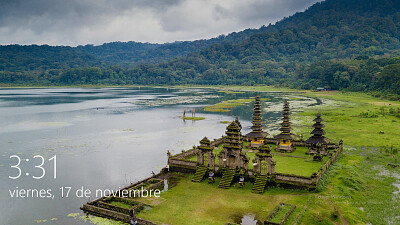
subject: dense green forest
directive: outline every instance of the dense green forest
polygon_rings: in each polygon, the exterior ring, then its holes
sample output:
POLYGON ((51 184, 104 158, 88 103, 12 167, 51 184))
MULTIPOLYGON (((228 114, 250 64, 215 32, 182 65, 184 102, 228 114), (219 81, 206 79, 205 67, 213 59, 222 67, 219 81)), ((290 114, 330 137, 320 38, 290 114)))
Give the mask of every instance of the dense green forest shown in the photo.
POLYGON ((376 91, 400 95, 400 2, 393 0, 328 0, 314 5, 304 12, 285 18, 273 25, 265 26, 207 40, 161 44, 138 43, 134 42, 123 43, 119 42, 104 44, 100 46, 57 47, 45 46, 0 46, 0 83, 9 84, 42 84, 46 85, 95 84, 170 84, 233 84, 248 85, 265 84, 309 89, 324 87, 334 90, 376 91))

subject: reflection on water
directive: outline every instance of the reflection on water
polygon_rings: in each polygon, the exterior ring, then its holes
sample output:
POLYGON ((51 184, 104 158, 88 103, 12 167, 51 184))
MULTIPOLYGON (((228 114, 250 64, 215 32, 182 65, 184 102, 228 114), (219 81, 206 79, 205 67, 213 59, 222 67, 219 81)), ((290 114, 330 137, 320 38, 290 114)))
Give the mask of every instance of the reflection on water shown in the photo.
MULTIPOLYGON (((203 89, 130 88, 102 88, 96 89, 66 88, 36 89, 0 89, 0 177, 0 224, 32 224, 36 220, 47 220, 46 224, 84 224, 76 220, 68 214, 80 212, 79 207, 84 203, 95 198, 78 198, 73 194, 67 198, 59 197, 60 187, 71 187, 73 191, 82 188, 93 190, 100 189, 116 189, 150 176, 152 171, 159 171, 167 162, 167 150, 174 154, 197 144, 205 135, 211 139, 218 138, 224 133, 226 125, 219 121, 232 121, 236 115, 242 120, 243 134, 250 130, 253 104, 241 106, 228 113, 209 113, 201 110, 201 106, 212 104, 231 99, 255 97, 255 93, 246 93, 232 94, 203 89), (10 198, 8 190, 17 188, 22 189, 52 189, 56 199, 20 198, 10 198), (36 155, 41 155, 47 159, 57 154, 57 179, 52 179, 53 169, 51 163, 45 163, 46 177, 36 180, 31 177, 40 175, 41 171, 35 167, 39 163, 31 158, 36 155), (7 179, 16 171, 9 165, 15 163, 8 157, 14 154, 31 161, 20 163, 24 176, 15 180, 7 179), (196 116, 206 117, 204 121, 184 121, 178 117, 182 114, 183 110, 196 108, 196 116)), ((279 93, 260 93, 262 97, 271 99, 264 107, 265 126, 270 127, 279 120, 283 95, 279 93)), ((304 99, 304 105, 316 103, 311 99, 304 99)), ((169 180, 165 188, 171 188, 174 181, 169 180)))
POLYGON ((256 215, 252 214, 248 214, 244 215, 237 215, 233 216, 234 222, 234 223, 242 225, 261 225, 264 223, 261 221, 256 219, 256 215))

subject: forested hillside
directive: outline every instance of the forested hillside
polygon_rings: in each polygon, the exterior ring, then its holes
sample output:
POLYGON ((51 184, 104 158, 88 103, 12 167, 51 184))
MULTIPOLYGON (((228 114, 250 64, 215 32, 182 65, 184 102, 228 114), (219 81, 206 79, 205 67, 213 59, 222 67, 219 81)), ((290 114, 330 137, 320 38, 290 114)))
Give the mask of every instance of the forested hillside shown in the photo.
POLYGON ((94 66, 104 68, 108 66, 118 65, 124 67, 130 67, 145 64, 165 62, 177 57, 184 56, 190 53, 199 51, 217 43, 234 43, 241 42, 253 35, 258 33, 265 32, 266 26, 259 29, 249 29, 236 33, 232 33, 226 36, 222 35, 213 39, 169 43, 163 44, 157 44, 133 42, 118 42, 106 43, 98 46, 90 45, 71 47, 64 46, 32 45, 26 46, 16 45, 0 46, 0 71, 18 72, 29 71, 33 71, 37 72, 52 69, 65 69, 94 66))
MULTIPOLYGON (((76 48, 63 47, 70 57, 61 54, 55 55, 55 59, 48 65, 36 66, 28 63, 10 63, 10 53, 4 57, 3 49, 11 46, 0 47, 0 83, 11 83, 62 84, 210 84, 243 84, 247 85, 264 84, 306 88, 324 87, 337 90, 345 89, 354 90, 376 90, 400 94, 400 62, 398 57, 400 53, 400 2, 393 0, 328 0, 316 4, 303 13, 298 13, 275 24, 255 30, 249 30, 208 40, 174 43, 161 45, 130 42, 126 43, 111 43, 100 46, 80 46, 76 48), (57 56, 65 59, 57 65, 57 56)), ((24 62, 24 58, 16 53, 14 57, 24 62)), ((42 58, 40 62, 46 62, 46 57, 42 58)), ((35 53, 30 55, 34 61, 35 53)))

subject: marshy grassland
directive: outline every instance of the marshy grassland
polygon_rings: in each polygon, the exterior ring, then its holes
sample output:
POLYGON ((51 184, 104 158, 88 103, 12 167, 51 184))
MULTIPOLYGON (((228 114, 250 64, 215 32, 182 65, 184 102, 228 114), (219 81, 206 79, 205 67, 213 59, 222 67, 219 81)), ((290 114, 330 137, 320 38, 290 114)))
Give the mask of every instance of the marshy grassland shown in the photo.
MULTIPOLYGON (((286 224, 292 224, 309 199, 310 203, 300 219, 299 224, 400 224, 400 203, 395 184, 400 182, 399 168, 391 168, 388 164, 400 164, 398 149, 400 145, 400 118, 397 112, 400 103, 371 97, 366 94, 358 93, 324 92, 303 92, 296 91, 297 95, 322 99, 323 104, 311 107, 302 112, 295 113, 291 116, 296 121, 293 125, 295 134, 301 134, 308 139, 316 113, 321 112, 325 121, 327 137, 336 142, 343 138, 345 146, 344 152, 325 174, 315 191, 311 192, 303 190, 287 190, 279 188, 269 188, 261 195, 251 193, 252 184, 246 184, 244 188, 240 188, 235 185, 228 190, 217 188, 218 178, 214 184, 209 184, 205 181, 198 183, 190 182, 190 176, 182 178, 175 187, 163 193, 158 201, 143 200, 154 207, 150 210, 140 213, 141 217, 162 223, 175 224, 224 224, 228 222, 235 222, 235 217, 251 214, 262 221, 279 202, 283 202, 296 205, 296 209, 286 224), (326 101, 335 104, 325 104, 326 101)), ((271 87, 233 87, 231 91, 271 91, 271 87)), ((291 166, 295 166, 298 162, 288 162, 284 169, 277 166, 277 170, 286 170, 291 166)), ((286 92, 291 90, 273 90, 286 92)), ((282 156, 276 155, 277 161, 282 156)))
POLYGON ((399 102, 384 100, 372 97, 362 93, 318 92, 308 92, 303 95, 311 97, 317 97, 329 100, 335 100, 335 106, 322 105, 294 115, 295 119, 301 121, 299 126, 295 126, 295 132, 305 133, 311 129, 305 125, 310 125, 315 113, 321 112, 325 121, 327 136, 336 142, 343 137, 346 148, 342 156, 327 172, 316 193, 317 198, 312 202, 302 219, 304 224, 330 224, 341 220, 346 221, 350 224, 400 224, 400 198, 398 194, 394 194, 397 188, 393 185, 400 182, 400 170, 388 166, 389 163, 400 164, 400 159, 398 151, 400 144, 400 125, 399 102))

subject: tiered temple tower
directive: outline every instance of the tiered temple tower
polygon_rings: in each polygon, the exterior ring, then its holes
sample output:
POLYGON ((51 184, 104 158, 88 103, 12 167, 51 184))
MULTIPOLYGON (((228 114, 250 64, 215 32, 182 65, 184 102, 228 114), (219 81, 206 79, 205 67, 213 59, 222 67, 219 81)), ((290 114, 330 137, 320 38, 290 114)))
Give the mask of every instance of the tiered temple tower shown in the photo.
POLYGON ((226 132, 225 143, 223 146, 223 150, 220 153, 219 158, 219 162, 220 166, 224 166, 228 167, 232 169, 237 168, 243 168, 247 169, 248 161, 245 156, 242 152, 242 140, 241 129, 237 122, 233 121, 227 128, 226 132))
POLYGON ((261 102, 260 97, 258 94, 255 99, 254 109, 253 118, 253 123, 252 121, 253 126, 251 127, 252 131, 245 136, 250 139, 251 139, 250 147, 257 147, 263 144, 264 143, 264 139, 268 134, 269 133, 263 132, 262 127, 261 107, 261 102))
POLYGON ((320 154, 325 155, 327 154, 326 150, 326 146, 330 143, 330 140, 324 136, 326 133, 323 129, 326 125, 322 124, 323 120, 320 113, 317 113, 315 119, 313 120, 315 123, 313 126, 314 130, 311 133, 313 136, 306 140, 306 143, 310 145, 309 149, 307 153, 308 154, 320 154))
POLYGON ((236 116, 235 121, 237 125, 238 125, 241 130, 242 128, 242 126, 238 118, 238 116, 236 116))
POLYGON ((294 134, 291 133, 292 127, 291 129, 290 114, 290 108, 289 101, 285 100, 283 108, 283 113, 281 126, 280 131, 282 132, 274 137, 280 141, 277 144, 277 151, 292 152, 296 149, 295 148, 293 142, 294 138, 294 134))

